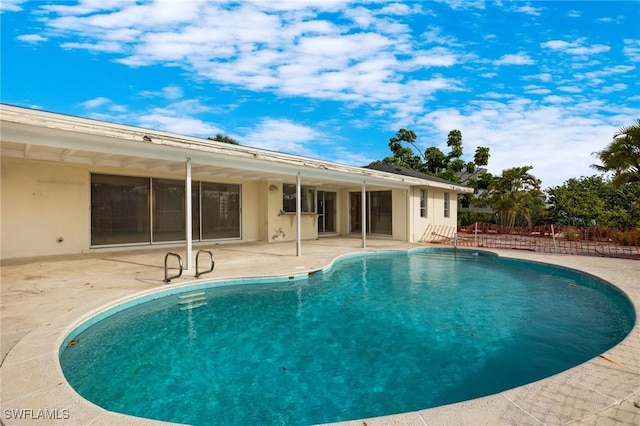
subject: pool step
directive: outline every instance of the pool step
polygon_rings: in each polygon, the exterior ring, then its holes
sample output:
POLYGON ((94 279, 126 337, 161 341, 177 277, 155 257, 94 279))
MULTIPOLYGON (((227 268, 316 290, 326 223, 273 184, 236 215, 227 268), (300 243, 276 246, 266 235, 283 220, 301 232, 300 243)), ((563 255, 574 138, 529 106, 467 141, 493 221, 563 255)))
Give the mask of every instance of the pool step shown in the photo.
POLYGON ((205 292, 197 292, 178 296, 178 304, 181 310, 192 309, 203 306, 207 304, 205 292))

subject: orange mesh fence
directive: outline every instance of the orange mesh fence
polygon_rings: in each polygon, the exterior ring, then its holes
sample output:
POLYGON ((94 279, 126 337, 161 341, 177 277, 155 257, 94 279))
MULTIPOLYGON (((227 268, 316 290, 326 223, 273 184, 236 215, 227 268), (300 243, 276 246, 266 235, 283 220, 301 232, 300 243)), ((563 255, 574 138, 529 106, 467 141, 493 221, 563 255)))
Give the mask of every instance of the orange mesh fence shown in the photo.
POLYGON ((524 250, 540 252, 635 259, 640 261, 640 228, 621 229, 580 227, 563 225, 545 225, 530 227, 503 227, 493 224, 479 222, 474 224, 457 229, 451 226, 429 226, 424 232, 422 242, 462 246, 524 250))

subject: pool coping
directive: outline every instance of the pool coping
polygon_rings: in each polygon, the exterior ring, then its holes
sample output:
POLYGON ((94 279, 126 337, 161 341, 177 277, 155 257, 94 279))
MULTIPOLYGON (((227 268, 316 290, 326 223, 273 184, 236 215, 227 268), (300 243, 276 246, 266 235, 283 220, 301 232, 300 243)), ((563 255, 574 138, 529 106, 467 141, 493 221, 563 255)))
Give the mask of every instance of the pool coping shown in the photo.
MULTIPOLYGON (((607 259, 488 249, 470 249, 480 250, 504 257, 540 262, 577 270, 596 276, 612 284, 624 293, 634 305, 636 321, 632 330, 624 340, 603 354, 571 369, 542 380, 492 395, 459 403, 406 413, 368 419, 361 419, 338 423, 344 425, 400 424, 404 425, 447 424, 600 424, 604 418, 630 424, 640 424, 640 337, 638 308, 640 301, 640 262, 614 260, 608 267, 607 259)), ((2 419, 4 424, 41 424, 44 419, 70 424, 110 425, 124 423, 138 425, 167 424, 162 422, 110 412, 80 397, 65 380, 58 359, 61 348, 67 337, 78 325, 120 303, 147 296, 210 282, 227 282, 231 279, 194 280, 142 291, 116 299, 95 309, 86 310, 83 314, 73 311, 54 319, 30 332, 9 352, 2 366, 2 419), (13 410, 33 410, 19 421, 13 410)), ((325 266, 301 273, 279 274, 283 280, 304 278, 314 271, 330 269, 337 260, 364 254, 357 251, 336 256, 325 266)), ((398 250, 385 249, 367 253, 380 253, 398 250)), ((264 279, 256 276, 233 281, 264 279)), ((425 246, 421 246, 403 251, 424 250, 425 246)))

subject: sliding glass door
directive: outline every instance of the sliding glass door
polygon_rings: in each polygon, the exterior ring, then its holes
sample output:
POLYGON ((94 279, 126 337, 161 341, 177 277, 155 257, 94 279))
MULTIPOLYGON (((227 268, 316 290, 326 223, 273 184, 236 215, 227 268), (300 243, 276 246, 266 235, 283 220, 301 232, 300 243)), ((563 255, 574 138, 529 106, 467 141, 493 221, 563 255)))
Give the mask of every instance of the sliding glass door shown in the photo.
MULTIPOLYGON (((92 174, 91 179, 91 246, 185 241, 185 181, 176 180, 92 174)), ((241 186, 237 184, 202 182, 193 182, 191 195, 193 236, 194 241, 233 238, 241 238, 241 186)))
MULTIPOLYGON (((366 193, 366 233, 374 235, 392 235, 392 195, 391 191, 370 191, 366 193)), ((350 192, 350 233, 362 233, 362 192, 350 192)))
POLYGON ((336 233, 336 230, 337 192, 317 191, 318 234, 336 233))
POLYGON ((129 244, 134 243, 151 243, 149 202, 150 188, 150 178, 98 175, 92 175, 91 184, 91 245, 129 244))

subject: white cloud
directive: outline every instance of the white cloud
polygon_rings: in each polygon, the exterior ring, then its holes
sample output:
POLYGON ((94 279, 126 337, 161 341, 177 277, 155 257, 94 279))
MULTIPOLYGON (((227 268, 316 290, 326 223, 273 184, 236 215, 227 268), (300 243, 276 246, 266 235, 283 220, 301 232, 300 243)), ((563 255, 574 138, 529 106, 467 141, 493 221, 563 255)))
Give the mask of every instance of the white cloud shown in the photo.
POLYGON ((527 4, 516 8, 515 11, 535 16, 540 16, 542 8, 538 8, 534 7, 529 4, 527 4))
POLYGON ((557 90, 569 93, 581 93, 583 90, 584 89, 578 86, 562 85, 564 86, 559 86, 558 85, 557 90))
POLYGON ((441 149, 446 149, 446 135, 452 129, 461 129, 466 155, 472 156, 476 146, 485 146, 490 148, 489 172, 499 175, 504 169, 525 165, 533 165, 532 173, 542 180, 543 187, 560 185, 570 177, 595 175, 596 171, 589 167, 595 160, 591 153, 602 149, 609 142, 618 127, 633 122, 636 111, 628 110, 612 118, 601 115, 603 105, 595 103, 573 104, 565 97, 550 96, 541 104, 525 99, 514 99, 503 102, 491 100, 473 102, 464 109, 445 108, 426 114, 420 121, 420 128, 415 131, 424 140, 442 141, 441 149))
MULTIPOLYGON (((430 40, 427 47, 411 36, 410 29, 403 21, 406 14, 424 14, 421 4, 388 3, 379 8, 349 8, 338 2, 293 2, 289 3, 255 2, 226 3, 197 1, 186 2, 184 7, 176 8, 173 0, 164 0, 151 3, 109 3, 102 7, 98 1, 93 0, 74 5, 43 6, 47 11, 58 13, 46 21, 53 33, 66 36, 83 35, 76 41, 65 41, 61 46, 67 49, 81 49, 115 54, 115 60, 127 66, 138 67, 161 64, 181 67, 199 78, 209 79, 216 83, 228 84, 256 91, 267 91, 283 96, 303 96, 313 99, 330 99, 388 110, 413 108, 424 105, 435 91, 460 90, 456 79, 422 73, 418 79, 411 73, 436 67, 451 67, 467 59, 442 43, 454 44, 456 39, 430 40), (320 18, 323 12, 339 14, 355 23, 352 27, 320 18), (418 89, 410 94, 409 106, 401 103, 403 89, 418 89)), ((533 62, 525 53, 503 57, 497 64, 525 64, 533 62)))
POLYGON ((97 97, 79 104, 86 109, 91 110, 90 115, 97 119, 109 121, 113 119, 113 113, 118 115, 126 112, 128 107, 114 103, 111 99, 104 97, 97 97), (108 110, 109 114, 102 112, 108 110))
POLYGON ((138 115, 135 118, 139 126, 171 132, 186 135, 201 137, 209 137, 221 132, 219 127, 205 122, 199 119, 190 116, 166 109, 156 109, 152 112, 138 115))
POLYGON ((455 10, 466 9, 485 9, 485 0, 435 0, 435 1, 446 4, 450 7, 455 10))
POLYGON ((524 91, 527 93, 531 94, 542 95, 551 93, 551 90, 548 88, 543 86, 533 85, 529 85, 524 87, 524 91))
POLYGON ((607 23, 618 23, 622 22, 625 18, 624 16, 620 15, 614 18, 612 17, 604 17, 600 18, 597 20, 598 22, 607 23))
POLYGON ((146 97, 159 97, 170 100, 178 99, 183 97, 184 95, 182 88, 176 85, 170 85, 164 87, 158 91, 144 91, 140 93, 141 96, 146 97))
POLYGON ((115 42, 104 42, 92 43, 70 42, 66 42, 59 45, 64 49, 81 49, 96 52, 114 53, 118 53, 122 51, 122 48, 120 44, 115 42))
POLYGON ((605 87, 601 89, 601 92, 604 93, 621 92, 626 91, 629 87, 625 84, 621 83, 617 83, 605 87))
POLYGON ((175 99, 180 98, 183 96, 183 92, 181 88, 177 86, 173 85, 163 87, 162 92, 163 94, 166 99, 175 99))
POLYGON ((310 156, 315 153, 307 148, 305 144, 311 142, 315 142, 319 136, 312 128, 297 124, 287 119, 264 119, 254 128, 245 130, 245 135, 242 139, 242 144, 255 147, 293 154, 310 156))
POLYGON ((534 64, 534 60, 525 52, 520 52, 516 54, 507 54, 503 55, 499 60, 494 61, 494 65, 529 65, 534 64))
POLYGON ((83 102, 81 105, 86 108, 98 108, 110 103, 111 103, 111 100, 105 97, 99 97, 83 102))
POLYGON ((22 10, 23 10, 21 5, 27 1, 28 0, 2 0, 0 3, 0 14, 6 12, 18 12, 22 10))
POLYGON ((444 47, 437 47, 423 52, 418 56, 414 58, 411 64, 421 67, 433 67, 437 66, 448 67, 455 65, 458 61, 457 55, 444 47))
POLYGON ((39 34, 24 34, 26 35, 21 35, 16 37, 16 39, 20 40, 20 41, 28 43, 35 44, 49 40, 47 38, 39 34))
POLYGON ((569 103, 574 102, 574 99, 570 97, 566 96, 550 95, 551 96, 546 96, 543 100, 543 102, 548 103, 569 103))
POLYGON ((553 77, 551 73, 539 73, 541 74, 531 75, 524 78, 527 79, 535 79, 539 80, 543 82, 548 82, 552 81, 553 77))
POLYGON ((624 54, 633 62, 640 62, 640 39, 625 39, 624 42, 625 45, 623 49, 624 54))
POLYGON ((614 75, 625 74, 632 72, 636 70, 636 66, 624 65, 616 65, 600 69, 584 73, 585 74, 577 74, 575 78, 581 79, 585 79, 589 80, 602 78, 605 77, 609 77, 614 75))
POLYGON ((541 47, 560 51, 572 55, 578 55, 583 56, 588 55, 592 55, 609 51, 611 47, 602 44, 584 45, 585 39, 581 38, 573 42, 569 42, 562 40, 550 40, 540 44, 541 47))

